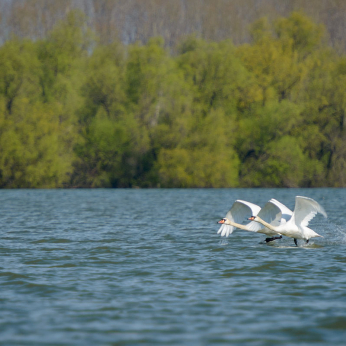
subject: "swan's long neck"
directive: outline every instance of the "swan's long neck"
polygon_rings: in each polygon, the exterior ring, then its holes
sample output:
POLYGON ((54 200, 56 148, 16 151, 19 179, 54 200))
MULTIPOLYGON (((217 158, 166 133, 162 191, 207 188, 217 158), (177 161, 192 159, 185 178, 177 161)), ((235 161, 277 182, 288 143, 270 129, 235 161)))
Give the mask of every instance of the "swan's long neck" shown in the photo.
POLYGON ((243 230, 247 230, 247 231, 249 230, 245 225, 239 224, 229 220, 227 220, 226 224, 230 225, 243 230))
POLYGON ((255 221, 260 223, 269 229, 277 233, 279 233, 276 228, 276 227, 268 223, 262 219, 258 216, 255 217, 257 218, 253 221, 255 221))

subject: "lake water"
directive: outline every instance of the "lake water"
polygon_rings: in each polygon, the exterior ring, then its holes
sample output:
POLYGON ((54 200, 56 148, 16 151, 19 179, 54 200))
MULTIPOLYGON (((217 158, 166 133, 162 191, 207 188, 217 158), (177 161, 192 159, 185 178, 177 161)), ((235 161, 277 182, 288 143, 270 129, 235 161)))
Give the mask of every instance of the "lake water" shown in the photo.
POLYGON ((91 190, 0 190, 0 345, 289 345, 346 345, 346 189, 153 189, 149 190, 97 189, 91 190), (294 246, 293 238, 286 238, 269 245, 263 243, 264 235, 235 231, 227 240, 216 234, 219 227, 216 222, 223 217, 236 199, 244 199, 263 206, 271 197, 276 198, 293 210, 295 195, 309 196, 317 200, 328 212, 328 220, 319 215, 312 220, 310 227, 325 237, 312 239, 309 245, 294 246))

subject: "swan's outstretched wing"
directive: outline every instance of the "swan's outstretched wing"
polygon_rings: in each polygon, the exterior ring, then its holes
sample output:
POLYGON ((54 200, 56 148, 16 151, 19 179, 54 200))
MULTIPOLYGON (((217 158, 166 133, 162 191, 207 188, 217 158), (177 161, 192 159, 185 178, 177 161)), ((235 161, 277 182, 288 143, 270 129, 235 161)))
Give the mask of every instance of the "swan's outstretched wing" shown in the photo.
MULTIPOLYGON (((258 205, 253 204, 253 203, 241 200, 236 200, 229 211, 227 212, 226 217, 228 219, 233 222, 238 223, 242 223, 246 218, 252 215, 257 215, 261 209, 258 205)), ((234 231, 235 227, 230 225, 223 224, 220 228, 217 233, 227 237, 234 231)))
POLYGON ((285 223, 290 219, 291 219, 293 213, 290 209, 280 202, 275 199, 271 199, 270 201, 271 203, 276 205, 281 211, 281 217, 280 224, 284 224, 285 223))
POLYGON ((224 224, 222 224, 217 233, 218 234, 222 235, 220 236, 224 236, 228 237, 231 233, 232 234, 235 228, 235 227, 230 225, 224 224))
POLYGON ((315 217, 317 213, 321 213, 324 217, 328 217, 324 209, 319 203, 312 199, 307 197, 300 196, 296 196, 295 203, 294 215, 293 215, 295 223, 296 223, 298 227, 307 227, 310 221, 315 217))
POLYGON ((254 216, 258 214, 260 212, 261 208, 257 205, 250 202, 245 201, 241 200, 236 200, 226 215, 226 218, 236 223, 241 223, 249 217, 248 215, 251 214, 250 216, 254 216))
MULTIPOLYGON (((282 212, 279 206, 272 202, 277 200, 271 200, 266 203, 264 207, 259 211, 258 216, 262 219, 268 223, 273 224, 271 225, 276 226, 280 225, 280 221, 282 216, 282 212)), ((252 221, 247 226, 248 229, 252 231, 257 232, 265 227, 262 224, 258 222, 252 221)))

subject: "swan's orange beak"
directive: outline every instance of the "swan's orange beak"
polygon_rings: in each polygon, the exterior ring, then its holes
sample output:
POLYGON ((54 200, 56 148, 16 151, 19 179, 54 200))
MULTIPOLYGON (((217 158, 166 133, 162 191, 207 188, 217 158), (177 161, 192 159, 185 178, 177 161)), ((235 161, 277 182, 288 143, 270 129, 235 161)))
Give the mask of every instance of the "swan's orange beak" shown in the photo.
POLYGON ((224 224, 225 222, 224 218, 223 220, 222 218, 219 222, 218 220, 218 224, 224 224))
POLYGON ((255 216, 251 216, 251 217, 247 219, 249 220, 254 220, 255 218, 255 216))

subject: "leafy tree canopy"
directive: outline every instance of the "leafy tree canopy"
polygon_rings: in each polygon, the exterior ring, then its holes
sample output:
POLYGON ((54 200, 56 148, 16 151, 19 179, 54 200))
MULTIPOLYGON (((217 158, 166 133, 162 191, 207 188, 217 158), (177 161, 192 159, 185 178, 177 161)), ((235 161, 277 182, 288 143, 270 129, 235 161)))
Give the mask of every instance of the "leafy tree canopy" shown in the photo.
POLYGON ((124 44, 116 40, 102 40, 88 29, 86 16, 73 10, 66 19, 56 25, 46 38, 34 41, 12 38, 0 47, 0 188, 99 187, 249 187, 346 186, 346 57, 325 44, 325 29, 300 12, 272 21, 264 18, 254 23, 250 29, 252 42, 236 46, 229 40, 209 41, 194 35, 183 37, 175 49, 167 50, 163 37, 153 37, 145 43, 124 44))

